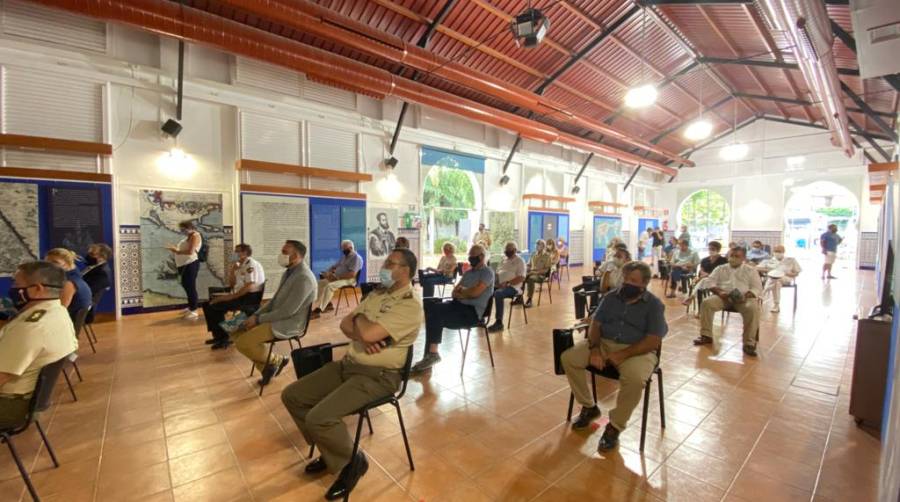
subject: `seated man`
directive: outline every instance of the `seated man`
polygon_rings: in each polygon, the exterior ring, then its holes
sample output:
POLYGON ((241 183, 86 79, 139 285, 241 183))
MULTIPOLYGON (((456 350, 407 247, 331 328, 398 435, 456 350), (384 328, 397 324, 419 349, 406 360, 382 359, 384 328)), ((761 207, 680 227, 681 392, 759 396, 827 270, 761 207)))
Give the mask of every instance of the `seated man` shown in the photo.
POLYGON ((318 370, 285 387, 282 393, 282 401, 307 442, 320 450, 321 456, 305 466, 305 473, 312 474, 327 471, 338 476, 324 497, 329 501, 347 497, 368 468, 366 456, 360 451, 352 458, 353 442, 342 419, 370 402, 396 392, 402 381, 401 371, 416 339, 422 322, 422 306, 411 286, 411 280, 417 268, 416 256, 409 249, 395 249, 387 257, 380 272, 381 287, 374 291, 341 321, 340 329, 351 342, 347 354, 342 360, 328 363, 318 370))
POLYGON ((754 263, 759 263, 769 258, 768 254, 763 247, 763 244, 758 240, 752 242, 751 246, 747 253, 747 261, 754 263))
POLYGON ((275 295, 262 307, 245 321, 239 330, 230 335, 238 351, 252 361, 261 374, 260 385, 266 385, 285 368, 290 358, 273 352, 271 358, 267 358, 269 354, 266 343, 274 339, 286 339, 304 334, 308 323, 309 309, 316 295, 316 284, 314 275, 304 261, 308 249, 301 241, 287 240, 283 246, 278 262, 286 268, 275 295))
POLYGON ((685 240, 681 240, 678 244, 678 249, 673 253, 671 261, 670 280, 672 291, 667 297, 674 298, 676 288, 682 292, 686 292, 682 279, 695 273, 697 267, 700 262, 698 254, 689 247, 689 242, 685 240))
POLYGON ((356 276, 363 266, 363 259, 355 250, 353 242, 349 240, 343 240, 341 246, 343 257, 327 270, 321 274, 321 278, 318 282, 318 296, 313 314, 313 319, 318 318, 322 312, 327 312, 334 309, 332 301, 335 291, 344 286, 356 285, 356 276))
POLYGON ((755 356, 759 318, 759 308, 756 299, 760 296, 762 288, 759 275, 754 267, 745 263, 746 251, 738 246, 728 252, 728 265, 716 268, 708 279, 709 288, 712 294, 703 301, 700 308, 701 324, 700 336, 694 340, 694 345, 714 344, 714 349, 718 351, 718 337, 714 339, 712 333, 713 319, 716 313, 730 307, 743 317, 743 352, 750 356, 755 356))
POLYGON ((429 267, 419 271, 419 281, 423 290, 423 297, 433 297, 436 285, 450 284, 453 282, 457 268, 457 260, 455 256, 455 245, 448 241, 443 244, 442 249, 443 253, 436 268, 429 267))
POLYGON ((521 293, 521 284, 525 281, 526 269, 525 262, 517 253, 517 245, 511 241, 506 243, 504 252, 505 256, 498 267, 494 292, 494 303, 495 322, 487 329, 491 332, 498 332, 503 330, 504 300, 508 298, 514 298, 521 293))
POLYGON ((527 292, 526 307, 531 308, 535 284, 539 282, 544 282, 551 267, 552 256, 546 249, 546 243, 542 240, 538 240, 536 243, 535 251, 531 256, 525 281, 527 292))
POLYGON ((265 281, 265 274, 263 268, 259 262, 252 258, 252 247, 247 244, 239 244, 235 246, 231 264, 226 269, 226 279, 231 293, 212 296, 209 302, 202 304, 203 311, 208 331, 213 337, 205 342, 212 345, 213 350, 227 348, 230 344, 228 334, 219 325, 225 318, 227 312, 241 309, 246 306, 257 309, 262 299, 259 294, 265 281))
POLYGON ((796 259, 785 256, 785 249, 783 245, 776 245, 773 249, 773 257, 761 263, 757 268, 757 270, 768 272, 768 278, 765 286, 764 295, 771 293, 773 301, 772 313, 780 313, 780 294, 782 286, 786 286, 791 285, 802 270, 796 259))
POLYGON ((494 289, 495 275, 485 262, 485 249, 479 245, 474 245, 469 249, 468 258, 471 268, 463 274, 462 278, 453 289, 451 302, 433 301, 424 303, 426 334, 425 355, 411 368, 414 374, 423 373, 441 361, 437 347, 441 344, 443 328, 456 329, 473 326, 483 316, 494 289))
POLYGON ((573 424, 573 429, 587 428, 601 413, 586 382, 585 369, 589 366, 601 371, 607 364, 615 367, 619 373, 619 389, 615 408, 609 412, 610 419, 599 442, 598 450, 608 450, 618 445, 618 436, 626 427, 633 411, 642 398, 645 384, 658 363, 657 351, 668 330, 664 314, 665 307, 660 300, 647 290, 651 277, 651 269, 646 263, 631 261, 623 267, 624 280, 622 286, 602 298, 590 324, 588 340, 582 340, 561 354, 561 361, 574 397, 582 407, 580 414, 573 424))
POLYGON ((62 268, 48 262, 36 261, 22 264, 16 269, 10 295, 19 313, 0 330, 0 428, 7 428, 23 425, 28 412, 31 397, 34 392, 39 372, 44 366, 57 361, 77 351, 78 344, 68 310, 60 303, 59 296, 67 277, 62 268))
POLYGON ((585 309, 588 297, 591 301, 590 303, 591 309, 595 307, 600 295, 621 285, 622 280, 621 271, 622 266, 630 260, 630 254, 627 250, 627 246, 623 243, 618 243, 611 254, 607 255, 605 260, 594 267, 593 276, 582 276, 582 284, 573 287, 576 319, 583 319, 585 315, 585 309))

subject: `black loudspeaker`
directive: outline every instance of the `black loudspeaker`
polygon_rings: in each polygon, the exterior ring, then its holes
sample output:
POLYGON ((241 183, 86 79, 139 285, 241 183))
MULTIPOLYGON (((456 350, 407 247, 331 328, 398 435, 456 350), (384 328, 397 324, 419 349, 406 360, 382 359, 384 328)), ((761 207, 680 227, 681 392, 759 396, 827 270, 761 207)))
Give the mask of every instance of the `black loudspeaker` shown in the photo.
POLYGON ((183 127, 180 123, 172 119, 169 119, 162 125, 161 130, 168 135, 174 138, 182 131, 183 127))
POLYGON ((396 157, 391 156, 391 157, 385 160, 384 162, 386 167, 392 169, 396 167, 398 163, 398 159, 394 158, 396 157))

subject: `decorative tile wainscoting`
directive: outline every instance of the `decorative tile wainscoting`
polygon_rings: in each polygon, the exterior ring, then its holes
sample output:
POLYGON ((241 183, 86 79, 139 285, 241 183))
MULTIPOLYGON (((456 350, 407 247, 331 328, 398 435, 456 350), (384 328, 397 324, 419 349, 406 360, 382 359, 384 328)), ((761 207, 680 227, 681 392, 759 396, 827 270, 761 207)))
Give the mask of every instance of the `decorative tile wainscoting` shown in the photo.
POLYGON ((878 251, 878 232, 861 232, 858 253, 858 267, 861 269, 875 269, 876 265, 876 259, 878 251))
MULTIPOLYGON (((764 244, 773 247, 779 244, 783 244, 783 231, 777 231, 743 230, 733 230, 731 234, 730 240, 739 244, 749 246, 753 241, 758 240, 764 244)), ((727 243, 722 244, 727 246, 727 243)))

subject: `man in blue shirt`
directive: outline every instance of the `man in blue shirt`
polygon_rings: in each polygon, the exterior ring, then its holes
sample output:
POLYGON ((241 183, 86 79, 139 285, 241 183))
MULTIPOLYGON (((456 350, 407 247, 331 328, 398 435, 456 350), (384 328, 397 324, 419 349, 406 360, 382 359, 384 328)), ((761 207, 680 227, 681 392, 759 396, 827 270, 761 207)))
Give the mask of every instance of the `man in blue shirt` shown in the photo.
POLYGON ((416 374, 423 373, 441 361, 438 351, 444 328, 455 329, 473 326, 483 315, 493 295, 495 282, 495 275, 492 269, 486 264, 484 247, 476 244, 471 247, 468 254, 468 260, 471 267, 463 276, 452 292, 452 301, 444 302, 439 299, 424 302, 426 333, 426 351, 424 357, 412 367, 412 372, 416 374))
POLYGON ((604 296, 597 308, 590 326, 588 339, 580 342, 562 353, 561 362, 575 398, 583 407, 572 428, 579 429, 588 427, 601 413, 586 382, 585 368, 590 367, 602 370, 606 365, 613 365, 619 372, 619 390, 615 408, 609 411, 610 419, 598 444, 598 450, 602 451, 617 447, 619 434, 624 430, 634 409, 641 400, 645 384, 659 362, 657 352, 668 329, 664 315, 665 308, 661 301, 647 290, 651 277, 651 271, 648 265, 642 262, 632 261, 623 266, 623 285, 604 296))
POLYGON ((345 239, 341 244, 342 256, 335 264, 326 271, 322 273, 317 285, 318 289, 318 298, 316 302, 317 307, 313 311, 313 319, 318 318, 322 312, 328 312, 334 309, 332 301, 335 291, 345 286, 356 286, 357 273, 363 268, 363 259, 355 250, 354 242, 345 239))
POLYGON ((820 243, 824 257, 822 273, 822 279, 835 279, 836 277, 831 274, 833 264, 836 260, 836 255, 837 249, 843 239, 837 234, 837 225, 830 224, 827 231, 820 236, 820 243))

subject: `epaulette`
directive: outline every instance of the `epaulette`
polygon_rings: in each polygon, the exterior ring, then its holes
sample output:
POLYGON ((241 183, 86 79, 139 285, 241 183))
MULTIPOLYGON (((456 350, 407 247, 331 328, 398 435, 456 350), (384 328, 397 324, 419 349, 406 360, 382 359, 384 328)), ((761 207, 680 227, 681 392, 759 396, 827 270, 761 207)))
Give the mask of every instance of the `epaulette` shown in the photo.
POLYGON ((46 310, 40 309, 32 312, 25 320, 25 322, 36 322, 40 320, 46 313, 46 310))

